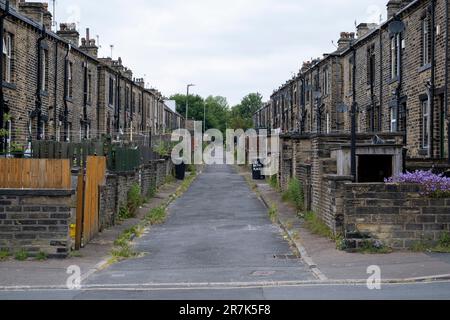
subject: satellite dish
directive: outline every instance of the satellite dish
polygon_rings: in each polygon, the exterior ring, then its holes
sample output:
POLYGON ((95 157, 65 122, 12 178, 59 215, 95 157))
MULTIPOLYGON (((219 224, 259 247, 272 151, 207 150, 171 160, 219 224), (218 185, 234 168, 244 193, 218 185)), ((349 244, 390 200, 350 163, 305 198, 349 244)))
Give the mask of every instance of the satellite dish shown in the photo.
POLYGON ((398 34, 404 31, 405 29, 405 25, 402 21, 398 20, 395 20, 391 22, 388 27, 390 33, 393 34, 398 34))

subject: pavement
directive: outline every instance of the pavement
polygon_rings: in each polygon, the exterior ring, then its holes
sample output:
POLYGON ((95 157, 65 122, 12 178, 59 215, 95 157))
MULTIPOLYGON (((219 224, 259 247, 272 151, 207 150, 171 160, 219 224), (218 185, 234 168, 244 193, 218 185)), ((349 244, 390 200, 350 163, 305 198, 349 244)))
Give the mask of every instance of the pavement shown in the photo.
POLYGON ((208 166, 194 182, 188 191, 168 208, 168 218, 164 224, 152 228, 147 234, 136 240, 135 247, 137 251, 145 255, 140 258, 121 262, 93 275, 87 280, 86 285, 99 285, 106 286, 114 284, 126 285, 135 284, 178 284, 190 286, 200 283, 253 283, 315 280, 314 276, 293 253, 279 226, 273 224, 267 215, 267 211, 255 194, 251 191, 243 178, 237 174, 232 166, 208 166))
MULTIPOLYGON (((246 180, 249 172, 239 171, 230 166, 208 166, 197 178, 188 190, 168 207, 168 218, 164 224, 147 229, 143 236, 134 241, 135 249, 142 254, 138 258, 128 260, 109 266, 102 264, 112 247, 113 240, 126 228, 140 221, 136 218, 100 235, 95 242, 83 250, 83 257, 43 262, 24 262, 7 261, 0 264, 0 300, 23 299, 87 300, 95 299, 166 300, 274 300, 299 299, 337 300, 450 299, 450 283, 449 278, 450 268, 449 255, 396 252, 386 255, 367 255, 337 251, 333 242, 310 234, 303 226, 294 209, 281 201, 280 195, 263 182, 258 183, 256 192, 252 191, 246 180), (82 266, 84 276, 81 290, 69 290, 64 286, 67 276, 64 272, 69 264, 82 266), (380 291, 367 288, 367 266, 376 265, 381 266, 383 283, 380 291), (279 209, 279 224, 275 224, 269 219, 267 205, 275 202, 279 209), (34 287, 20 287, 6 288, 9 285, 34 287)), ((169 198, 178 187, 170 186, 164 189, 151 204, 141 211, 140 215, 169 198)))
POLYGON ((148 203, 143 205, 139 210, 135 218, 129 219, 113 227, 103 231, 98 235, 84 248, 79 251, 80 257, 70 257, 66 259, 54 259, 43 261, 28 260, 23 262, 17 261, 12 258, 5 261, 0 261, 0 288, 9 287, 50 287, 65 286, 68 277, 67 270, 69 266, 76 266, 80 267, 83 280, 93 273, 105 267, 110 256, 110 252, 114 246, 114 241, 127 229, 139 223, 144 216, 148 214, 151 209, 167 202, 170 197, 180 186, 181 182, 173 182, 175 183, 165 185, 160 188, 154 198, 148 203))
MULTIPOLYGON (((297 216, 296 211, 291 205, 282 201, 281 194, 272 188, 264 181, 255 181, 257 188, 257 192, 261 200, 269 207, 274 203, 278 208, 279 214, 278 219, 280 224, 287 232, 301 254, 303 259, 318 278, 325 281, 342 280, 365 281, 368 277, 367 270, 369 266, 379 266, 381 269, 383 282, 399 282, 426 281, 438 279, 450 279, 450 254, 437 254, 419 253, 408 251, 395 251, 389 254, 365 254, 344 252, 336 249, 335 242, 313 234, 305 228, 304 221, 297 216)), ((248 180, 251 173, 241 168, 238 172, 248 180)))

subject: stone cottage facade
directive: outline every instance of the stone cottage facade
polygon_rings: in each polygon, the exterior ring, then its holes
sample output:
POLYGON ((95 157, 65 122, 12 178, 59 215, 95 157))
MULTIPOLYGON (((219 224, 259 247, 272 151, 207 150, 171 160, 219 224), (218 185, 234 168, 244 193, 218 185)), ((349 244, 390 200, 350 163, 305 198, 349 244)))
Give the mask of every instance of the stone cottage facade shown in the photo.
MULTIPOLYGON (((7 152, 15 143, 25 147, 32 140, 48 140, 76 142, 109 136, 113 139, 130 140, 161 134, 176 128, 163 127, 164 110, 169 109, 165 104, 161 92, 146 87, 143 79, 135 79, 131 70, 124 66, 121 59, 99 58, 97 44, 86 29, 86 35, 80 41, 80 35, 74 24, 62 23, 56 33, 51 31, 52 19, 47 3, 27 2, 21 0, 9 1, 9 8, 4 0, 0 4, 0 12, 4 17, 2 67, 3 85, 0 94, 0 116, 7 121, 1 121, 0 128, 7 132, 1 140, 1 149, 7 152)), ((172 121, 166 125, 184 124, 182 117, 174 112, 177 121, 172 121)))
MULTIPOLYGON (((400 232, 385 232, 381 238, 388 239, 393 247, 404 247, 421 237, 421 231, 431 233, 431 237, 436 241, 440 231, 449 230, 449 225, 441 222, 449 217, 428 217, 429 224, 411 232, 405 224, 411 222, 402 206, 420 212, 413 205, 412 190, 405 190, 411 202, 405 200, 397 207, 386 199, 395 196, 406 200, 406 195, 400 193, 389 195, 383 184, 384 179, 408 170, 423 169, 449 173, 450 165, 449 151, 448 74, 449 52, 449 3, 444 0, 391 0, 387 2, 388 20, 380 25, 365 23, 358 24, 356 32, 341 32, 336 51, 304 64, 297 76, 291 79, 273 93, 270 102, 255 114, 254 119, 256 128, 267 128, 281 133, 281 144, 279 183, 285 189, 290 179, 296 177, 303 183, 306 209, 316 212, 335 233, 353 233, 354 229, 380 234, 379 230, 395 230, 400 232), (375 217, 381 215, 375 203, 379 200, 386 203, 386 212, 391 207, 399 211, 393 214, 402 216, 375 217), (384 226, 368 227, 374 221, 380 221, 384 226), (400 226, 392 227, 393 220, 406 222, 400 226), (356 191, 368 189, 363 195, 355 196, 356 191), (351 140, 353 123, 355 138, 351 140), (356 206, 361 206, 356 213, 352 210, 356 206), (363 216, 370 211, 371 217, 363 216), (365 183, 369 184, 364 188, 360 185, 365 183)), ((441 208, 434 210, 443 214, 448 208, 445 201, 440 201, 441 208)))

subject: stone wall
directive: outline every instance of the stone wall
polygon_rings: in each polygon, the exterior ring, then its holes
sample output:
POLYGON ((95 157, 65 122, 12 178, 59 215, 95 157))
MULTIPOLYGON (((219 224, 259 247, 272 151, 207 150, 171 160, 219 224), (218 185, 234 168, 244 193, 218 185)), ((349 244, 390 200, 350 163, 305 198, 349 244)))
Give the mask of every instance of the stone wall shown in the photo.
POLYGON ((6 190, 0 189, 0 249, 6 249, 13 253, 24 248, 31 256, 35 255, 40 251, 47 253, 49 257, 66 257, 71 247, 70 229, 70 225, 75 217, 74 200, 72 191, 39 190, 6 190))
POLYGON ((381 184, 345 184, 344 209, 344 230, 348 238, 353 238, 355 234, 365 238, 380 240, 385 244, 393 248, 410 248, 419 241, 434 243, 438 241, 442 233, 450 231, 450 199, 431 199, 421 195, 422 189, 421 185, 396 185, 379 183, 381 184))
POLYGON ((111 173, 107 175, 105 185, 101 187, 100 198, 100 214, 101 230, 114 225, 118 219, 120 208, 127 205, 128 192, 135 183, 141 187, 141 197, 146 198, 154 191, 165 183, 167 177, 172 174, 173 164, 171 159, 151 161, 148 165, 142 166, 135 171, 111 173))

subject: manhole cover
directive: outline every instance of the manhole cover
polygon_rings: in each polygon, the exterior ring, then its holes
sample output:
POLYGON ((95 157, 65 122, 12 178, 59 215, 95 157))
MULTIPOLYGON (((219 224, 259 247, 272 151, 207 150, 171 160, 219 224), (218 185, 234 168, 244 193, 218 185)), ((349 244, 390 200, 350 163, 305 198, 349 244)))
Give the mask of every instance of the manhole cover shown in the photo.
POLYGON ((275 273, 275 271, 256 271, 251 275, 254 276, 261 277, 274 275, 275 273))

